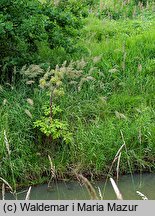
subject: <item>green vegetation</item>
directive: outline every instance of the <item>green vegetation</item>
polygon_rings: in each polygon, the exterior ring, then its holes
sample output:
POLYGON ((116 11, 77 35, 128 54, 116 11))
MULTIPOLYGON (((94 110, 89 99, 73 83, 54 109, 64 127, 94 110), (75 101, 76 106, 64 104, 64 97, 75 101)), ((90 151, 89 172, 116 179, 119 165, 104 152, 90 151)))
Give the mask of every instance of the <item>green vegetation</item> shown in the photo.
MULTIPOLYGON (((87 1, 83 0, 47 1, 42 2, 29 0, 23 1, 16 0, 12 1, 3 0, 0 4, 0 48, 1 52, 0 63, 0 76, 1 80, 0 95, 0 176, 11 184, 31 184, 43 181, 50 175, 50 167, 48 159, 49 154, 57 170, 57 176, 61 178, 72 174, 73 170, 89 175, 99 176, 107 174, 120 147, 125 143, 126 149, 122 148, 119 168, 121 173, 153 171, 155 158, 155 127, 154 123, 155 117, 155 18, 155 6, 153 1, 141 1, 131 0, 127 1, 113 0, 87 1)), ((115 173, 116 168, 115 163, 110 172, 115 173)))
POLYGON ((14 67, 17 67, 18 69, 24 65, 33 63, 38 64, 42 63, 54 65, 69 57, 71 53, 76 50, 76 44, 78 33, 78 28, 80 28, 82 24, 81 20, 82 14, 73 12, 70 7, 65 10, 65 5, 58 7, 53 5, 53 3, 46 3, 42 4, 37 0, 27 0, 23 1, 17 0, 2 0, 0 6, 0 38, 1 60, 0 58, 1 72, 0 77, 3 82, 9 79, 11 81, 16 78, 12 71, 14 67), (65 56, 66 58, 62 57, 65 56))

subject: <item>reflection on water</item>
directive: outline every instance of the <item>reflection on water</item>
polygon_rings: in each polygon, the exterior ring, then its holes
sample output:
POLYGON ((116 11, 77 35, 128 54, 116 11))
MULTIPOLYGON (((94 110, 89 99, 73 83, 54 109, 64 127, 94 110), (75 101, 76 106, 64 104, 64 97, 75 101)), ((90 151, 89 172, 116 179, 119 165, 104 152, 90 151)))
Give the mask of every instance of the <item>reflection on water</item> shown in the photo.
MULTIPOLYGON (((41 185, 33 187, 32 188, 31 192, 30 199, 37 200, 83 200, 90 199, 89 195, 84 185, 82 186, 77 182, 57 182, 51 186, 53 187, 49 189, 46 184, 41 185)), ((138 174, 133 176, 134 180, 134 182, 133 183, 130 175, 122 176, 121 175, 120 179, 118 183, 118 186, 125 200, 132 200, 141 199, 136 193, 137 190, 141 192, 147 196, 149 200, 155 200, 155 174, 148 174, 138 175, 138 174)), ((104 199, 110 200, 114 200, 117 198, 116 197, 110 182, 108 182, 106 187, 104 199)), ((99 186, 102 192, 103 192, 105 182, 100 181, 98 182, 93 183, 93 185, 98 191, 97 187, 99 186)), ((12 195, 10 193, 6 193, 5 199, 13 199, 12 195)), ((18 195, 18 199, 24 199, 25 195, 25 193, 18 195)))

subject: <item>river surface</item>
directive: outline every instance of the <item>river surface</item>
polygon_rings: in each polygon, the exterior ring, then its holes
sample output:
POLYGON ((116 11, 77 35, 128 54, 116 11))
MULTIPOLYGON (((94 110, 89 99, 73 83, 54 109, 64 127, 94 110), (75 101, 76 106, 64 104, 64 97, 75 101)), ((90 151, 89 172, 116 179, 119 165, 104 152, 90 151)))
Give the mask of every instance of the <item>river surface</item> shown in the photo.
MULTIPOLYGON (((89 193, 87 191, 84 185, 80 185, 79 182, 68 182, 62 181, 64 182, 58 182, 52 183, 50 188, 48 188, 47 184, 40 185, 36 186, 33 186, 31 191, 30 198, 32 200, 85 200, 90 199, 89 193)), ((128 200, 141 200, 141 197, 137 195, 136 191, 138 190, 139 191, 147 196, 149 200, 155 200, 155 174, 147 174, 139 175, 141 174, 137 174, 135 175, 134 175, 132 180, 131 175, 129 175, 121 176, 119 182, 118 181, 118 186, 123 196, 123 199, 128 200)), ((116 198, 115 194, 112 187, 111 183, 108 181, 107 186, 106 184, 105 194, 103 199, 108 200, 115 200, 116 198)), ((92 184, 98 193, 98 187, 100 188, 101 192, 103 192, 105 183, 104 181, 98 181, 92 184)), ((26 192, 22 192, 21 194, 18 194, 18 199, 25 199, 26 192)), ((13 199, 13 197, 10 193, 6 193, 5 198, 7 200, 13 199)))

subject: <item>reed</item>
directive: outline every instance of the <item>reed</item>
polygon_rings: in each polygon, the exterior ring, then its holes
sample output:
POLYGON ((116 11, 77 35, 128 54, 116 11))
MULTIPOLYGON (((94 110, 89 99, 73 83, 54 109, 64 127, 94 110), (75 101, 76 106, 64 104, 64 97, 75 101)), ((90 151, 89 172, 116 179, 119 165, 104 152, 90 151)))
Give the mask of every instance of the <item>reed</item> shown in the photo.
POLYGON ((10 167, 12 177, 13 187, 11 191, 15 191, 13 193, 16 197, 16 182, 14 174, 13 163, 12 165, 11 155, 10 146, 6 133, 5 129, 4 131, 4 143, 5 143, 8 155, 8 159, 10 167))
POLYGON ((107 183, 109 179, 109 177, 111 174, 111 172, 115 162, 117 161, 117 166, 116 170, 117 174, 117 179, 118 181, 119 173, 119 167, 120 163, 121 153, 122 149, 125 147, 125 143, 123 143, 117 152, 112 162, 108 172, 104 186, 103 192, 103 196, 104 196, 106 188, 107 183))
POLYGON ((48 188, 51 187, 51 183, 54 179, 55 181, 57 177, 56 178, 56 173, 55 166, 54 166, 51 158, 49 154, 48 157, 50 164, 50 171, 51 175, 50 179, 48 183, 48 188))
POLYGON ((85 186, 91 198, 91 199, 95 200, 99 200, 99 198, 94 188, 88 179, 86 178, 81 174, 76 174, 76 176, 78 180, 78 181, 82 181, 82 182, 85 186))
POLYGON ((123 146, 124 144, 126 154, 127 160, 128 165, 131 177, 132 183, 134 189, 135 191, 135 185, 134 181, 133 174, 131 166, 130 159, 128 152, 127 146, 124 138, 123 132, 120 130, 121 135, 123 142, 123 146))
POLYGON ((101 200, 103 200, 103 197, 100 187, 98 187, 98 193, 101 200))
POLYGON ((119 169, 121 156, 121 151, 118 156, 117 164, 116 173, 117 177, 117 181, 118 183, 119 175, 119 169))
MULTIPOLYGON (((9 190, 9 191, 17 201, 18 199, 18 195, 26 192, 27 191, 22 191, 20 192, 14 191, 10 184, 4 179, 1 177, 0 176, 0 180, 2 180, 3 181, 2 186, 2 200, 5 200, 5 193, 6 189, 5 191, 5 186, 7 186, 9 190)), ((29 200, 30 199, 30 195, 32 187, 30 186, 26 194, 25 199, 25 200, 29 200)))
POLYGON ((12 186, 4 179, 1 177, 0 176, 0 180, 3 182, 2 187, 2 199, 5 199, 5 185, 8 186, 9 189, 11 194, 13 195, 16 200, 17 200, 17 194, 16 190, 14 190, 12 186))
POLYGON ((5 184, 3 182, 2 187, 2 200, 5 200, 5 184))
POLYGON ((113 178, 110 178, 110 181, 111 183, 115 193, 118 200, 123 200, 122 194, 121 193, 118 187, 113 178))
POLYGON ((26 195, 25 200, 29 200, 30 199, 30 195, 32 187, 30 186, 28 190, 26 195))

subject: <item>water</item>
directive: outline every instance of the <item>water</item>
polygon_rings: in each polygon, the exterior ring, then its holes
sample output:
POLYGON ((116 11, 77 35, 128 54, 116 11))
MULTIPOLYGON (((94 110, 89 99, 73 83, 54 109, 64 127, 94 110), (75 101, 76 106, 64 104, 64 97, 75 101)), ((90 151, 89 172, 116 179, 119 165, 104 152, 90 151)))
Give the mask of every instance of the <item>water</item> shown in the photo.
MULTIPOLYGON (((90 199, 90 197, 84 185, 82 186, 77 182, 57 182, 53 184, 52 183, 52 188, 49 189, 46 184, 36 186, 32 187, 30 198, 30 199, 37 200, 85 200, 90 199)), ((123 199, 128 200, 141 200, 141 197, 138 196, 136 192, 137 190, 144 194, 148 197, 149 200, 155 200, 155 174, 148 174, 138 175, 138 174, 133 176, 134 178, 134 185, 132 182, 131 175, 121 176, 119 181, 118 186, 123 196, 123 199)), ((110 200, 114 200, 117 198, 116 197, 110 182, 108 182, 106 187, 104 199, 110 200)), ((98 190, 97 187, 100 187, 101 191, 103 191, 105 182, 99 181, 92 184, 96 188, 96 192, 98 190)), ((24 199, 26 194, 26 192, 24 192, 18 195, 18 199, 24 199)), ((13 199, 13 197, 10 193, 6 193, 5 199, 13 199)))

